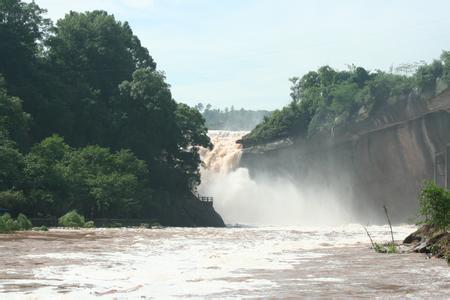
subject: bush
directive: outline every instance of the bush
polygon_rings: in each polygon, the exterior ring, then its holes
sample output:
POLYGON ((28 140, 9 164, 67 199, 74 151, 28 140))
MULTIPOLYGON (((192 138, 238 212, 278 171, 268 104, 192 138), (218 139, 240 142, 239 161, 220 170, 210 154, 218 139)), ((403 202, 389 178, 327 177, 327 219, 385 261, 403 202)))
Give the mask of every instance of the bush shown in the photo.
POLYGON ((28 218, 24 215, 20 213, 16 220, 13 219, 9 213, 6 213, 1 216, 0 217, 0 233, 8 233, 16 231, 28 230, 32 228, 32 225, 28 218))
POLYGON ((4 213, 0 218, 0 232, 5 233, 11 232, 19 230, 19 227, 17 221, 16 221, 11 217, 9 213, 4 213))
POLYGON ((23 214, 19 214, 17 218, 17 222, 21 230, 29 230, 33 227, 31 221, 23 214))
POLYGON ((86 223, 85 220, 84 216, 78 214, 76 210, 72 210, 64 215, 58 219, 58 224, 63 227, 72 227, 77 228, 84 227, 86 223))
POLYGON ((85 223, 83 227, 86 228, 95 228, 95 225, 93 221, 89 221, 85 223))
POLYGON ((427 224, 433 226, 437 228, 446 230, 450 222, 450 192, 438 186, 434 182, 426 181, 424 186, 419 196, 419 204, 420 208, 419 213, 422 218, 422 223, 427 224))
POLYGON ((33 226, 32 231, 48 231, 48 228, 45 226, 43 225, 39 227, 34 227, 33 226))

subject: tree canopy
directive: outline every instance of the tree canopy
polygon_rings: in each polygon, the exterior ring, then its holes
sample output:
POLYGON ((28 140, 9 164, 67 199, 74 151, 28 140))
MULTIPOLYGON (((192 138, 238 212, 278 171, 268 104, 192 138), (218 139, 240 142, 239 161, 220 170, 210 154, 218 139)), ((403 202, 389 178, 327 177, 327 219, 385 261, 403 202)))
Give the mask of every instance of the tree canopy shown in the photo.
POLYGON ((174 100, 163 72, 157 69, 154 60, 127 23, 119 21, 105 11, 69 12, 54 25, 44 16, 46 11, 33 2, 28 3, 18 0, 0 1, 0 57, 5 58, 0 61, 0 207, 8 208, 15 213, 23 212, 30 216, 58 216, 74 208, 88 217, 143 217, 160 218, 167 201, 181 201, 181 195, 191 193, 200 182, 199 167, 201 162, 198 152, 198 146, 211 147, 204 119, 197 110, 174 100))
POLYGON ((444 51, 440 60, 435 60, 430 64, 420 64, 413 75, 404 75, 377 70, 373 72, 368 71, 363 68, 351 65, 348 70, 339 71, 325 65, 316 71, 311 71, 301 77, 292 78, 291 95, 292 99, 291 103, 280 110, 277 110, 255 127, 243 140, 244 144, 255 144, 291 136, 308 138, 320 132, 332 131, 334 127, 347 122, 360 120, 374 115, 383 107, 395 104, 400 99, 414 95, 425 100, 434 96, 446 88, 450 81, 450 52, 444 51))

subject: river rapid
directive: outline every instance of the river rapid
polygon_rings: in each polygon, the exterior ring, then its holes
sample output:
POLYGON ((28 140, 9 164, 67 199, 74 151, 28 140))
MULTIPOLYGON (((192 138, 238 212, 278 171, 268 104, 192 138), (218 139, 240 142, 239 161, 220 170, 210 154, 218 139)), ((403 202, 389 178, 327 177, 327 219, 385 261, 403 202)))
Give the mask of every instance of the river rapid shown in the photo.
MULTIPOLYGON (((94 229, 78 230, 54 230, 42 233, 25 232, 0 236, 0 299, 48 299, 117 298, 121 299, 186 297, 191 298, 242 298, 281 297, 346 298, 351 297, 384 298, 389 297, 408 298, 450 298, 450 272, 444 260, 426 258, 420 254, 378 254, 369 249, 367 238, 360 225, 349 225, 341 227, 321 228, 274 227, 241 228, 94 229)), ((385 226, 372 226, 368 227, 377 241, 388 240, 390 234, 385 226)), ((394 227, 395 238, 402 238, 415 229, 409 226, 394 227)))
MULTIPOLYGON (((450 269, 443 259, 427 259, 425 255, 413 253, 403 254, 378 254, 371 250, 368 238, 361 225, 355 224, 332 194, 314 190, 310 193, 299 184, 278 178, 271 178, 270 184, 252 181, 247 170, 240 168, 238 164, 242 149, 234 141, 246 133, 217 131, 209 133, 216 147, 211 151, 202 148, 201 155, 205 163, 202 172, 202 184, 199 188, 200 194, 214 197, 214 206, 228 224, 228 228, 167 228, 155 229, 133 228, 64 230, 52 229, 48 232, 21 232, 9 235, 0 235, 0 299, 98 299, 196 298, 336 298, 340 299, 357 298, 450 298, 450 269)), ((389 226, 372 226, 367 227, 376 242, 390 241, 389 226)), ((415 230, 415 225, 394 226, 394 238, 399 241, 415 230)))

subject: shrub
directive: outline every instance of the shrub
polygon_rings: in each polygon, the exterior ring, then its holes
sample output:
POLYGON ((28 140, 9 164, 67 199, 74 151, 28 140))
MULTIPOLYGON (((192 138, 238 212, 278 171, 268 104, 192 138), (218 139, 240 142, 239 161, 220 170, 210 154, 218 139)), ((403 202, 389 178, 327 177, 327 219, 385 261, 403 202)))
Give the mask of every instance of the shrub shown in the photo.
POLYGON ((32 231, 48 231, 48 228, 45 226, 43 225, 39 227, 34 227, 33 226, 32 231))
POLYGON ((31 221, 23 214, 19 214, 16 220, 17 220, 18 225, 20 228, 20 230, 29 230, 33 227, 31 221))
POLYGON ((58 219, 58 223, 60 226, 67 227, 72 227, 77 228, 84 227, 86 222, 84 216, 78 214, 76 210, 72 210, 64 215, 58 219))
POLYGON ((16 220, 13 219, 9 213, 6 213, 1 216, 0 217, 0 233, 8 233, 16 231, 27 230, 31 229, 32 225, 28 218, 24 215, 20 213, 16 220))
POLYGON ((19 227, 17 221, 16 221, 11 217, 9 213, 4 213, 0 218, 0 232, 5 233, 11 232, 19 230, 19 227))
POLYGON ((84 225, 83 227, 86 228, 94 228, 95 226, 94 222, 92 221, 87 221, 84 225))
POLYGON ((434 182, 426 181, 424 186, 419 196, 419 204, 420 208, 419 213, 422 218, 422 223, 424 223, 435 227, 439 229, 446 229, 450 223, 450 192, 438 186, 434 182))

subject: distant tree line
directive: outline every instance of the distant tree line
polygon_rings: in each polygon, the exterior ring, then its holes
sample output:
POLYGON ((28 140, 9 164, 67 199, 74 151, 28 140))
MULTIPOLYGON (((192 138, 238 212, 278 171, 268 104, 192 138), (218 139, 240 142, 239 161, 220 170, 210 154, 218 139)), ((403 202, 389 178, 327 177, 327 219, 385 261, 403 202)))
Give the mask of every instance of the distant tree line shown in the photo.
POLYGON ((8 209, 15 214, 22 212, 30 216, 59 216, 74 208, 88 217, 125 217, 158 218, 172 203, 193 190, 200 183, 198 146, 211 147, 203 117, 198 110, 174 101, 163 73, 157 70, 154 60, 127 23, 118 21, 104 10, 81 13, 71 11, 54 24, 44 16, 45 11, 36 4, 17 0, 1 0, 0 5, 0 207, 8 209))
POLYGON ((447 88, 450 82, 450 52, 444 50, 440 60, 434 60, 430 65, 423 62, 412 64, 404 64, 389 72, 385 72, 378 70, 372 72, 360 67, 351 65, 348 70, 339 71, 327 66, 320 67, 317 71, 311 71, 300 78, 296 77, 291 79, 291 100, 290 104, 266 117, 243 139, 244 144, 254 144, 291 136, 307 138, 324 131, 331 131, 336 126, 351 121, 357 121, 375 115, 381 108, 396 104, 401 99, 414 95, 424 101, 438 94, 447 88))
POLYGON ((231 130, 238 131, 236 130, 248 131, 252 130, 254 127, 262 121, 264 117, 270 115, 271 112, 266 110, 246 110, 242 108, 237 110, 232 105, 230 108, 226 107, 225 109, 212 108, 211 104, 203 105, 203 103, 199 103, 194 107, 200 112, 201 112, 206 122, 206 127, 211 130, 231 130))

